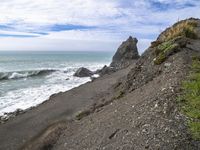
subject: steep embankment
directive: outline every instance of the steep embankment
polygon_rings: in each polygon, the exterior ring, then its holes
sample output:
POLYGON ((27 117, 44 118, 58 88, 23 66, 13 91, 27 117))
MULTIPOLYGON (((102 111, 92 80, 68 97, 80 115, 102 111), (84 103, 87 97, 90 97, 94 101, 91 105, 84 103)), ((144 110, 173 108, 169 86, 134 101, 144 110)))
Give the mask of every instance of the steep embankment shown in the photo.
MULTIPOLYGON (((172 149, 184 149, 188 150, 192 149, 197 150, 200 148, 200 142, 193 137, 188 126, 188 119, 198 123, 199 123, 199 118, 193 118, 193 116, 188 116, 181 108, 184 104, 179 102, 178 98, 185 91, 182 91, 182 83, 190 73, 193 62, 194 56, 199 56, 200 52, 200 29, 200 20, 193 19, 189 19, 179 22, 170 28, 169 28, 160 35, 156 41, 152 43, 151 47, 139 58, 135 66, 129 72, 126 76, 113 85, 110 93, 105 96, 100 96, 97 101, 105 103, 95 104, 91 108, 76 115, 77 119, 71 122, 67 125, 67 129, 63 130, 61 135, 57 141, 44 143, 39 147, 42 149, 48 148, 58 150, 63 150, 67 149, 71 150, 88 149, 92 150, 96 149, 113 150, 111 149, 130 150, 135 149, 139 150, 148 149, 163 149, 167 150, 172 149)), ((37 143, 41 143, 40 138, 32 140, 26 145, 24 149, 38 149, 37 143)), ((194 129, 194 131, 198 133, 200 129, 194 129)), ((199 104, 195 107, 199 108, 199 104)))

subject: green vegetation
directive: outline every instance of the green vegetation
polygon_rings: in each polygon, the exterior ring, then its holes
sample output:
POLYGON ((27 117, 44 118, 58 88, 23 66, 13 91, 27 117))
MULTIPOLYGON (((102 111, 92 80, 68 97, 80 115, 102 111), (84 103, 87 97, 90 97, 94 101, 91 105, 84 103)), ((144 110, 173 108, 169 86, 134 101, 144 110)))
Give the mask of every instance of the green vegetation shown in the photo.
POLYGON ((162 53, 161 52, 158 56, 158 57, 155 58, 154 63, 155 65, 159 65, 163 63, 166 59, 167 57, 162 53))
POLYGON ((192 66, 192 71, 190 75, 188 80, 183 83, 183 87, 184 93, 180 98, 182 107, 182 110, 189 119, 190 120, 188 124, 189 127, 194 139, 196 139, 200 140, 200 58, 194 58, 192 66))
POLYGON ((151 48, 155 48, 155 53, 156 57, 154 60, 154 64, 159 65, 163 63, 170 55, 177 52, 180 48, 179 48, 180 46, 178 42, 176 41, 185 38, 190 38, 194 39, 198 38, 196 33, 195 31, 195 27, 197 27, 197 22, 194 20, 186 20, 188 21, 183 21, 176 24, 172 27, 164 32, 162 37, 158 40, 151 43, 151 48))
POLYGON ((200 122, 190 122, 189 125, 189 127, 193 136, 194 139, 200 140, 200 122))
POLYGON ((155 51, 156 59, 155 57, 154 64, 159 65, 165 61, 168 57, 170 55, 178 51, 179 47, 179 44, 173 42, 173 40, 168 40, 170 41, 164 42, 157 47, 155 51))

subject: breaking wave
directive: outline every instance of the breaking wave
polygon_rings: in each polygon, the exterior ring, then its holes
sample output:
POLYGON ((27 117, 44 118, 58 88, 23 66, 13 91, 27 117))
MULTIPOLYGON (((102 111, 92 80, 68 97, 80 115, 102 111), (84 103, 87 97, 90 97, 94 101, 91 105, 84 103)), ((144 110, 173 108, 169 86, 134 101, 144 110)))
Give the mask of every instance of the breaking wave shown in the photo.
POLYGON ((0 72, 0 81, 3 80, 9 80, 24 78, 36 76, 42 76, 47 75, 56 71, 58 70, 49 69, 45 69, 43 70, 38 70, 22 71, 6 72, 0 72))

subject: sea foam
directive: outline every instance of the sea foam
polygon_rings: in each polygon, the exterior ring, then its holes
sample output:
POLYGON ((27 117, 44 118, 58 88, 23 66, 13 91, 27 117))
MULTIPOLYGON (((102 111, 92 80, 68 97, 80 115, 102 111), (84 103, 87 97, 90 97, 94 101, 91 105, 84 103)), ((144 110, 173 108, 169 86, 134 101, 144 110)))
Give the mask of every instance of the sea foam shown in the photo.
POLYGON ((45 69, 43 70, 37 70, 21 71, 5 72, 0 72, 0 80, 4 80, 15 79, 25 78, 29 77, 36 76, 46 75, 56 71, 57 70, 49 69, 45 69))

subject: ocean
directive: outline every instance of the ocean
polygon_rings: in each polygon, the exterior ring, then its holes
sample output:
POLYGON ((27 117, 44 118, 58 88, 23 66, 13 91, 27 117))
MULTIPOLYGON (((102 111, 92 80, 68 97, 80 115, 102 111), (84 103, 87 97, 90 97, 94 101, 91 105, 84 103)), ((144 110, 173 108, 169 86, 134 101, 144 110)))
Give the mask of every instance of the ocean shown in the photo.
POLYGON ((0 51, 0 116, 6 115, 8 113, 16 111, 18 109, 24 110, 38 105, 47 100, 53 94, 66 91, 85 83, 91 80, 89 77, 83 78, 74 77, 73 75, 79 67, 85 67, 93 71, 101 68, 105 65, 109 64, 113 55, 113 52, 14 52, 10 52, 0 51))

